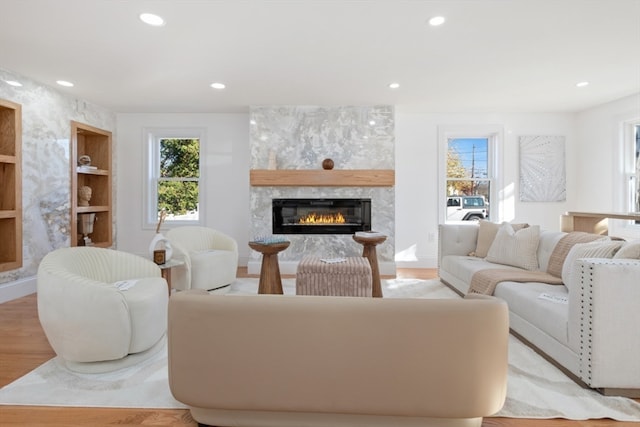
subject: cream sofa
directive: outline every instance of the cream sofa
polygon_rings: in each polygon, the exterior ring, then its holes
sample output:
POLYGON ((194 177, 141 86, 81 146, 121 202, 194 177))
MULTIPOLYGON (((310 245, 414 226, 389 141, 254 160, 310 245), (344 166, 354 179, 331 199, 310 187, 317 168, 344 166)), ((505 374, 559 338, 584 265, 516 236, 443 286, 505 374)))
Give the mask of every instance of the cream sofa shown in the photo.
POLYGON ((200 423, 218 426, 326 427, 399 426, 480 427, 483 418, 496 412, 503 406, 506 390, 508 331, 507 306, 497 298, 480 296, 463 300, 379 299, 353 297, 274 295, 212 295, 194 289, 171 296, 169 305, 168 362, 170 389, 176 399, 188 406, 194 419, 200 423))
MULTIPOLYGON (((562 267, 564 284, 556 285, 533 281, 519 283, 507 280, 497 284, 494 295, 509 303, 510 329, 552 360, 576 381, 607 394, 617 394, 636 397, 640 395, 640 260, 622 258, 623 250, 619 250, 613 259, 603 258, 576 258, 581 252, 588 253, 598 247, 615 247, 615 242, 595 242, 576 245, 565 258, 562 267)), ((480 270, 495 269, 523 270, 521 268, 488 261, 486 257, 473 256, 478 248, 479 224, 442 224, 439 229, 439 273, 441 280, 461 294, 467 294, 474 273, 480 270)), ((535 253, 537 264, 535 270, 545 272, 554 261, 552 257, 554 250, 566 233, 550 231, 538 231, 538 241, 535 253)), ((640 246, 638 242, 618 243, 629 256, 637 258, 640 246)))

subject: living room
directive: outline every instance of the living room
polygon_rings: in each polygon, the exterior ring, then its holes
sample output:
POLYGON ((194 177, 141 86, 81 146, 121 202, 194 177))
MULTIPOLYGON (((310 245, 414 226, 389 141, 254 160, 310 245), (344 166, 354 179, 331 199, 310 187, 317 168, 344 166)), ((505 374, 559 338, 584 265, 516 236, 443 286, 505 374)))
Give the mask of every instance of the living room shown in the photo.
MULTIPOLYGON (((247 244, 261 232, 255 229, 250 170, 267 168, 267 155, 255 151, 261 139, 252 130, 252 120, 259 108, 267 108, 272 121, 283 106, 326 114, 353 109, 364 113, 387 108, 392 151, 383 158, 370 157, 370 162, 358 164, 327 149, 339 147, 347 138, 313 152, 314 163, 300 168, 321 169, 322 158, 332 157, 336 169, 394 169, 392 225, 382 221, 374 225, 391 235, 381 267, 390 275, 398 268, 438 268, 438 226, 442 221, 445 201, 442 184, 443 133, 451 129, 479 135, 497 134, 500 140, 496 157, 499 171, 494 204, 495 221, 527 222, 548 230, 559 230, 560 216, 567 211, 627 212, 621 163, 625 144, 620 135, 625 124, 640 121, 640 63, 635 52, 640 44, 640 1, 624 0, 612 7, 610 1, 587 2, 591 9, 575 12, 585 2, 523 2, 508 6, 494 2, 418 2, 415 10, 408 2, 400 2, 397 19, 388 24, 389 33, 399 32, 412 14, 421 27, 410 30, 409 37, 432 37, 425 49, 432 59, 413 62, 416 72, 403 73, 397 90, 385 86, 397 78, 391 66, 374 88, 361 66, 324 70, 329 77, 339 70, 346 74, 329 80, 336 87, 322 86, 327 96, 310 97, 302 91, 323 73, 313 69, 325 62, 349 59, 349 50, 356 50, 368 40, 364 36, 334 57, 310 52, 310 45, 289 45, 271 49, 276 36, 237 60, 246 70, 226 69, 227 89, 216 91, 203 82, 204 97, 190 92, 178 102, 172 97, 182 90, 166 84, 142 94, 130 105, 114 99, 116 91, 99 84, 86 88, 90 74, 119 82, 125 93, 154 79, 151 72, 130 82, 127 76, 153 56, 140 47, 138 62, 116 63, 117 51, 133 41, 103 29, 92 35, 83 13, 98 20, 113 13, 100 2, 69 2, 78 12, 63 18, 53 10, 33 18, 43 29, 16 38, 27 19, 20 0, 5 3, 0 43, 5 57, 0 65, 0 98, 23 105, 22 141, 23 257, 21 268, 0 273, 0 303, 34 293, 38 264, 49 251, 70 245, 70 200, 69 163, 70 121, 76 121, 113 132, 113 218, 114 248, 146 256, 157 225, 148 218, 146 201, 148 157, 146 132, 156 129, 199 129, 206 135, 201 154, 203 195, 200 208, 201 223, 227 233, 239 243, 239 265, 251 268, 260 258, 247 244), (519 197, 520 163, 519 138, 530 135, 557 135, 565 138, 566 200, 524 203, 519 197), (45 20, 49 15, 97 40, 103 60, 89 59, 85 77, 63 67, 68 58, 87 46, 61 28, 61 37, 73 47, 53 48, 48 38, 56 28, 45 20), (261 69, 270 59, 261 49, 281 60, 287 55, 301 58, 279 78, 292 81, 293 87, 284 88, 251 71, 261 69), (496 13, 493 24, 478 24, 495 30, 490 35, 476 28, 444 37, 442 30, 457 26, 456 19, 471 21, 474 14, 484 17, 496 13), (52 73, 77 82, 74 88, 63 88, 33 70, 48 68, 20 58, 18 50, 29 51, 32 58, 44 58, 52 73), (244 80, 232 80, 234 74, 275 88, 273 98, 256 89, 254 98, 244 92, 234 99, 232 94, 244 80), (426 22, 431 15, 450 11, 442 28, 430 28, 426 22), (467 60, 479 61, 481 55, 489 58, 495 65, 469 66, 467 60), (351 87, 359 87, 371 96, 349 97, 351 87), (445 68, 444 74, 429 76, 429 69, 445 68), (443 43, 455 55, 431 46, 443 43), (579 88, 574 84, 587 79, 591 85, 579 88), (114 46, 100 42, 112 36, 114 46), (21 87, 7 85, 7 81, 21 82, 21 87), (517 38, 519 43, 502 40, 517 38)), ((344 20, 365 15, 367 3, 375 9, 367 35, 393 10, 391 2, 345 2, 344 18, 328 21, 329 9, 340 11, 340 5, 332 4, 325 12, 319 3, 312 3, 290 32, 316 38, 305 26, 317 20, 336 31, 322 33, 336 49, 350 24, 344 20)), ((384 42, 395 38, 385 33, 373 42, 383 47, 383 58, 366 62, 368 69, 383 68, 400 56, 429 58, 407 43, 400 54, 384 42)), ((250 23, 259 30, 247 37, 235 31, 240 50, 259 41, 269 27, 252 17, 250 23)), ((180 8, 173 2, 156 2, 157 13, 166 12, 167 25, 153 30, 172 30, 171 13, 180 8)), ((136 37, 148 49, 169 49, 169 44, 154 44, 148 31, 136 37)), ((230 2, 222 2, 224 11, 243 16, 253 10, 247 4, 234 9, 230 2)), ((291 20, 303 7, 279 1, 278 14, 293 8, 291 20)), ((290 160, 277 153, 279 164, 295 169, 290 160)), ((192 56, 206 56, 216 48, 210 45, 192 56)), ((626 237, 637 238, 640 232, 625 226, 626 237)), ((177 61, 188 62, 193 57, 180 53, 177 61)), ((268 10, 266 5, 255 5, 257 15, 268 10)), ((353 242, 348 250, 356 252, 362 248, 353 242)), ((197 43, 184 41, 179 48, 197 43)), ((35 2, 45 11, 45 2, 35 2)))

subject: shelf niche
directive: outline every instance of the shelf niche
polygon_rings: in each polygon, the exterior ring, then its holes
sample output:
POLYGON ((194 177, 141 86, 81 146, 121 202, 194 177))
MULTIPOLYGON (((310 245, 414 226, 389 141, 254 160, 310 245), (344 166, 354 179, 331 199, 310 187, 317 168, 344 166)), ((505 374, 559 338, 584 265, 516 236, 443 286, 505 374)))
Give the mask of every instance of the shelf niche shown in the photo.
POLYGON ((22 124, 21 119, 21 105, 5 100, 0 99, 0 228, 0 236, 2 236, 2 243, 0 247, 0 272, 12 270, 22 267, 22 208, 21 151, 22 124))
POLYGON ((92 127, 72 120, 71 125, 71 219, 71 246, 80 246, 84 245, 83 235, 79 232, 78 226, 83 214, 95 214, 95 220, 93 226, 93 232, 88 235, 94 246, 103 247, 112 247, 112 132, 92 127), (89 186, 92 191, 88 206, 79 206, 78 190, 84 186, 89 186), (84 155, 89 156, 91 161, 89 167, 78 166, 78 159, 84 155))

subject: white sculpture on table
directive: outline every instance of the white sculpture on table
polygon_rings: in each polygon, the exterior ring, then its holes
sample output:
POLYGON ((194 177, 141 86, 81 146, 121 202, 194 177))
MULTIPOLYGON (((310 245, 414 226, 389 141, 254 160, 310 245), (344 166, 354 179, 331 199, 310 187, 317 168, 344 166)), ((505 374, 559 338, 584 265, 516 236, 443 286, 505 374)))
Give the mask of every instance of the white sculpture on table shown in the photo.
POLYGON ((156 233, 150 244, 149 249, 150 256, 153 257, 155 250, 161 249, 165 249, 165 263, 171 259, 173 252, 170 242, 160 231, 160 227, 166 216, 166 213, 163 209, 160 214, 160 218, 156 228, 156 233))

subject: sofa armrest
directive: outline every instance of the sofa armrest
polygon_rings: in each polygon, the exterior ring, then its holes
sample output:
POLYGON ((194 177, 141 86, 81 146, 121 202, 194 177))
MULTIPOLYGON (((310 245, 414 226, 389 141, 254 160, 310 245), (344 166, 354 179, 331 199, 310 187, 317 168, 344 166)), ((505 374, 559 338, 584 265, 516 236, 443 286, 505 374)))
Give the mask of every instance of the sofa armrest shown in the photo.
POLYGON ((477 223, 472 222, 461 224, 439 224, 438 256, 438 265, 440 265, 440 261, 444 256, 451 255, 467 255, 471 252, 475 251, 477 244, 478 233, 479 227, 477 223))
POLYGON ((640 387, 640 312, 637 307, 640 300, 640 260, 620 259, 604 259, 593 258, 577 260, 579 274, 572 280, 579 280, 574 285, 579 294, 576 302, 580 303, 580 378, 593 388, 607 388, 636 389, 640 387))

